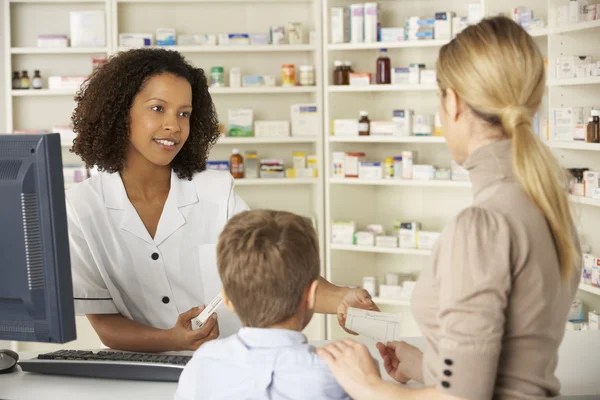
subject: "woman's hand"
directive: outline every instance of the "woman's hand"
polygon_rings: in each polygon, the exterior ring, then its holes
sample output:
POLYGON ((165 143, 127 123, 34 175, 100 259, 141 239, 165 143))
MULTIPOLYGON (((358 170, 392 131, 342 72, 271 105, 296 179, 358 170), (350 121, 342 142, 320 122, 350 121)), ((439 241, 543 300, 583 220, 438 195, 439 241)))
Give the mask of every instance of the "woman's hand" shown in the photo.
POLYGON ((387 345, 381 343, 377 343, 377 347, 384 361, 384 366, 388 374, 397 381, 401 383, 406 383, 412 379, 417 381, 423 384, 422 362, 423 354, 419 349, 404 342, 388 342, 387 345))
POLYGON ((371 398, 370 393, 372 386, 382 381, 381 378, 378 365, 364 345, 350 339, 347 339, 342 341, 334 342, 317 350, 317 354, 326 362, 337 381, 352 398, 356 399, 371 398))
POLYGON ((347 332, 356 335, 356 333, 345 328, 346 319, 349 307, 376 311, 380 311, 379 309, 372 300, 370 295, 366 290, 359 288, 351 288, 346 291, 337 309, 337 315, 340 326, 347 332))
POLYGON ((199 315, 206 306, 199 307, 195 307, 179 315, 175 326, 169 330, 170 336, 174 346, 178 351, 195 350, 203 344, 218 337, 220 333, 219 331, 218 318, 216 313, 209 318, 200 329, 194 331, 191 327, 191 320, 199 315))

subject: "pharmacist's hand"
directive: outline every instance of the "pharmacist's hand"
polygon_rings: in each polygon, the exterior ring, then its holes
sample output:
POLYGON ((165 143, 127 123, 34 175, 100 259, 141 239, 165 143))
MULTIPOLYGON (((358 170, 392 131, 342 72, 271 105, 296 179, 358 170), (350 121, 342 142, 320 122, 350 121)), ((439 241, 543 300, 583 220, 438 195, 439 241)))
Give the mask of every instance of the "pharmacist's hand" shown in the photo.
POLYGON ((423 354, 418 348, 401 341, 389 342, 385 345, 382 343, 377 343, 377 347, 383 359, 385 369, 390 376, 401 383, 406 383, 412 379, 417 381, 423 383, 422 365, 423 354))
POLYGON ((218 338, 219 334, 218 316, 215 312, 204 324, 200 329, 194 331, 191 327, 191 320, 199 315, 206 306, 195 307, 179 315, 175 326, 168 331, 173 344, 177 351, 195 350, 203 344, 211 340, 218 338))
POLYGON ((354 308, 377 311, 381 311, 379 309, 372 300, 370 295, 366 290, 359 288, 351 288, 346 291, 338 307, 337 312, 338 321, 341 327, 347 332, 354 335, 358 335, 355 333, 345 328, 347 312, 350 307, 354 308))

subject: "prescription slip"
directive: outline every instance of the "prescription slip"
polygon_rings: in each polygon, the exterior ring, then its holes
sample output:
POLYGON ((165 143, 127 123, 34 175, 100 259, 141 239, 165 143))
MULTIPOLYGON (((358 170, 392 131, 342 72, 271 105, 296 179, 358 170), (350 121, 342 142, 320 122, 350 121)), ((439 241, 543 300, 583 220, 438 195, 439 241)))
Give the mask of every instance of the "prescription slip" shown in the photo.
POLYGON ((349 308, 346 320, 346 328, 361 335, 382 343, 400 340, 400 332, 401 314, 395 313, 386 313, 374 311, 370 311, 353 308, 349 308))

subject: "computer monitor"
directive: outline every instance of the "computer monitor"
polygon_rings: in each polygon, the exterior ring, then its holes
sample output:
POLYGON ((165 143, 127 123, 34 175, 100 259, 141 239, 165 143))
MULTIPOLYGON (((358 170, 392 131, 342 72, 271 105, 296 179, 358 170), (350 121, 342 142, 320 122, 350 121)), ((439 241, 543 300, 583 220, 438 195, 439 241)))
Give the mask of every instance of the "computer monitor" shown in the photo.
POLYGON ((64 343, 76 339, 76 335, 65 199, 60 136, 56 134, 28 135, 0 134, 0 340, 64 343))

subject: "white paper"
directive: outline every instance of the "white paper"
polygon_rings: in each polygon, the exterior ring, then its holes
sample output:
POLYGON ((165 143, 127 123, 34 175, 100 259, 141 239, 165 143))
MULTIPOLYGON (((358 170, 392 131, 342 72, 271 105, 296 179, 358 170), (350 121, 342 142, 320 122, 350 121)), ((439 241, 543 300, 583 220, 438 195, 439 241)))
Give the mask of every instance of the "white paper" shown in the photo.
POLYGON ((400 332, 401 314, 397 313, 386 313, 374 311, 370 311, 353 308, 349 308, 346 320, 346 328, 361 335, 382 343, 400 340, 400 332))

